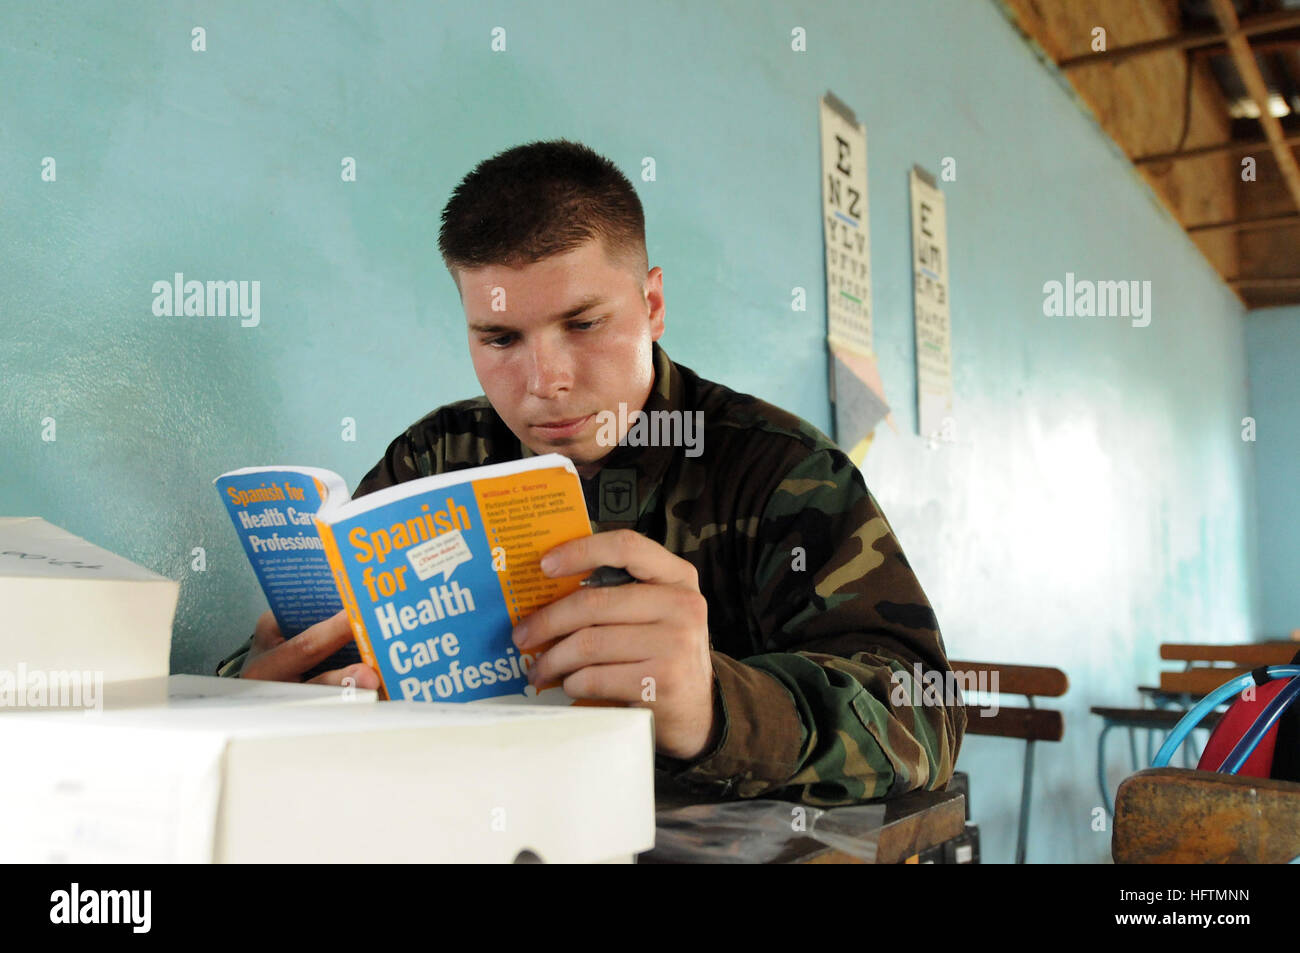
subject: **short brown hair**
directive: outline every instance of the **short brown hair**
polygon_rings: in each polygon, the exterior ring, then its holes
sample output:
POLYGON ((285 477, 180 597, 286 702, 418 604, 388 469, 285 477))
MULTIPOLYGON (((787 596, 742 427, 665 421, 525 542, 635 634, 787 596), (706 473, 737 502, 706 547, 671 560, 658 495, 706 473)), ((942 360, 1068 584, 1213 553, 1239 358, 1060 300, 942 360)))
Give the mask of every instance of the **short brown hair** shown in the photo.
POLYGON ((633 186, 615 164, 582 144, 560 139, 519 145, 482 162, 461 180, 443 210, 438 245, 445 263, 455 278, 456 270, 494 265, 518 267, 573 250, 594 238, 602 238, 608 258, 640 269, 642 277, 648 269, 643 208, 633 186))

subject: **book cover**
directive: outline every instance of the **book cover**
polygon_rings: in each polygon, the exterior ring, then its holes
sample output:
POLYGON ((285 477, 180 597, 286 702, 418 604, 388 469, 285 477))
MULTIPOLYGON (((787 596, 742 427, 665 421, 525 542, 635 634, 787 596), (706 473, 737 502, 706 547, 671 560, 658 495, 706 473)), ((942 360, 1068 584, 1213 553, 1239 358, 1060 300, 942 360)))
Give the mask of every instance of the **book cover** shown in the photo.
POLYGON ((533 611, 578 589, 581 575, 549 579, 540 571, 540 556, 558 544, 592 533, 580 481, 571 461, 559 454, 547 455, 408 481, 350 502, 337 475, 300 468, 265 468, 231 473, 217 479, 252 561, 278 620, 283 610, 301 629, 346 607, 360 658, 380 674, 383 698, 433 702, 465 702, 482 700, 572 702, 557 683, 534 690, 526 676, 534 654, 517 652, 510 637, 514 624, 533 611), (313 514, 311 527, 301 522, 303 511, 313 514))
MULTIPOLYGON (((344 609, 313 517, 328 500, 347 502, 350 494, 340 475, 315 467, 248 467, 221 475, 214 481, 235 527, 240 543, 260 584, 282 635, 287 639, 344 609)), ((303 675, 305 680, 362 661, 358 647, 353 642, 303 675)))

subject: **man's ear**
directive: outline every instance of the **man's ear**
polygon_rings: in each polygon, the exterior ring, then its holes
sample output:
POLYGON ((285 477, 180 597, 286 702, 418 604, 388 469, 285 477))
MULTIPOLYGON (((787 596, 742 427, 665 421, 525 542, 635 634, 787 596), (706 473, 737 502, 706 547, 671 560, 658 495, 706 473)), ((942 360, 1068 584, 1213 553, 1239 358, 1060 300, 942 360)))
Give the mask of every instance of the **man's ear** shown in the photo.
POLYGON ((665 324, 666 306, 662 284, 662 270, 659 266, 649 270, 644 287, 644 296, 649 309, 648 315, 650 323, 652 340, 657 341, 662 337, 665 331, 665 324))

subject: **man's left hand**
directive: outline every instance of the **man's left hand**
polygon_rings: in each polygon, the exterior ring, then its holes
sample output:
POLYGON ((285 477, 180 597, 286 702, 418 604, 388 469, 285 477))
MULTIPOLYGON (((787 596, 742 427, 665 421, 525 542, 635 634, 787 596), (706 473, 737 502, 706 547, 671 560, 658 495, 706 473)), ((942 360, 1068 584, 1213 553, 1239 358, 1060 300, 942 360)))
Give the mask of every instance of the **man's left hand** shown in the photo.
POLYGON ((657 751, 673 757, 691 761, 715 747, 722 724, 714 703, 714 681, 708 629, 708 605, 698 586, 698 572, 690 563, 633 530, 615 530, 567 542, 550 550, 543 558, 543 572, 552 577, 584 573, 603 565, 626 569, 638 582, 620 586, 580 589, 529 615, 514 629, 514 641, 520 651, 543 652, 530 667, 529 676, 535 686, 561 680, 565 692, 573 698, 613 700, 653 709, 657 751))

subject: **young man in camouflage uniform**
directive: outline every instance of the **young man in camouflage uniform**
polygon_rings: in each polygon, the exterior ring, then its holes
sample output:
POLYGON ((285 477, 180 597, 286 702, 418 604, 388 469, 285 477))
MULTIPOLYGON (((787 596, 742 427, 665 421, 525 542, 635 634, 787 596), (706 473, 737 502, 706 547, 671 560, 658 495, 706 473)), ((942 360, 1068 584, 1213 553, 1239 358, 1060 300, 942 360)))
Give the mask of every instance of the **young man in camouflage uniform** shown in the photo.
MULTIPOLYGON (((648 269, 642 207, 631 184, 611 163, 580 145, 559 141, 517 147, 480 164, 458 187, 444 211, 439 245, 467 312, 470 356, 486 395, 438 408, 395 439, 354 496, 423 476, 553 452, 566 454, 578 467, 595 535, 552 549, 544 569, 563 576, 607 566, 626 568, 636 584, 580 590, 526 618, 515 630, 516 645, 528 651, 557 639, 532 668, 538 683, 559 679, 573 697, 615 700, 654 709, 658 768, 695 792, 746 797, 770 794, 828 806, 943 787, 951 777, 966 723, 965 709, 912 686, 917 671, 947 673, 945 649, 933 612, 890 527, 856 468, 836 445, 808 423, 752 396, 736 393, 672 362, 657 343, 666 328, 661 268, 648 269), (643 700, 645 678, 654 678, 654 701, 643 700)), ((247 677, 295 680, 348 644, 352 636, 343 612, 285 641, 266 612, 252 640, 218 670, 247 677)), ((377 674, 357 662, 311 679, 334 684, 351 675, 362 687, 378 687, 377 674)))

